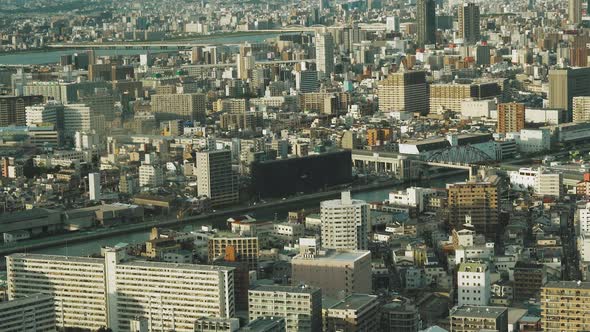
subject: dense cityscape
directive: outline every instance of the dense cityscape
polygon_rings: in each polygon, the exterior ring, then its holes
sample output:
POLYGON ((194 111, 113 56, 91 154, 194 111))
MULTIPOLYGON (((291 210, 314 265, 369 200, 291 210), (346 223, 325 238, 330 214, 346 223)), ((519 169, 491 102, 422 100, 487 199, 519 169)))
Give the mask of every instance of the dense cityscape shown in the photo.
POLYGON ((561 332, 590 331, 590 0, 459 1, 455 0, 275 0, 238 2, 219 0, 0 0, 0 331, 121 332, 420 332, 561 332))

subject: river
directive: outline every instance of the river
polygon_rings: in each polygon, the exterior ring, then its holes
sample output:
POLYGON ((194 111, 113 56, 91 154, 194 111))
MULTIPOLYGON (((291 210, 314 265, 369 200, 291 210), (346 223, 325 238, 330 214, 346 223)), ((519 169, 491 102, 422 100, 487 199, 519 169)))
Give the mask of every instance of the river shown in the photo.
MULTIPOLYGON (((31 251, 36 253, 62 255, 87 256, 99 252, 101 246, 112 246, 118 243, 137 243, 146 241, 149 237, 149 231, 140 231, 127 234, 98 239, 80 243, 76 243, 31 251)), ((294 207, 284 207, 258 213, 254 216, 260 220, 267 220, 271 219, 284 220, 289 212, 298 209, 306 209, 311 210, 319 208, 319 201, 300 206, 294 207)), ((353 198, 371 202, 387 200, 389 192, 407 187, 406 185, 353 194, 353 198)), ((203 225, 212 225, 218 228, 224 228, 227 218, 211 218, 210 220, 188 224, 181 228, 188 230, 198 229, 203 225)), ((465 175, 460 174, 438 179, 434 179, 428 183, 429 186, 434 187, 444 188, 446 183, 450 183, 465 180, 465 175)))
MULTIPOLYGON (((20 52, 5 54, 0 53, 0 64, 5 65, 33 65, 50 64, 59 63, 61 55, 70 55, 79 52, 85 51, 85 49, 60 49, 60 50, 20 52)), ((275 37, 280 33, 266 33, 262 34, 253 34, 225 35, 217 37, 201 38, 196 38, 188 42, 193 43, 231 44, 245 42, 253 42, 251 43, 261 42, 269 38, 275 37)), ((99 49, 94 53, 98 56, 133 55, 146 54, 149 50, 152 54, 176 51, 172 46, 167 50, 162 50, 158 47, 147 50, 135 49, 99 49)))

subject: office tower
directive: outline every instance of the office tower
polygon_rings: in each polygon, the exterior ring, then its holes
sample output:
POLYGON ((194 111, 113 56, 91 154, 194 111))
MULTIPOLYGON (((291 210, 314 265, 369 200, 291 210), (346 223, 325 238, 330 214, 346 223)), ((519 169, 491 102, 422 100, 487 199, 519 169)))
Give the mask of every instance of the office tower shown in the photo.
POLYGON ((331 33, 323 33, 316 35, 316 43, 315 47, 316 53, 316 64, 318 73, 320 78, 329 77, 334 71, 334 46, 335 48, 333 37, 331 33))
POLYGON ((43 103, 43 96, 39 95, 29 95, 25 96, 0 96, 0 127, 4 127, 12 125, 21 126, 26 125, 26 107, 38 104, 43 103))
POLYGON ((380 303, 376 295, 360 294, 352 294, 341 300, 333 301, 326 299, 323 303, 323 321, 324 331, 348 331, 352 332, 371 331, 378 331, 380 327, 378 318, 380 303))
POLYGON ((370 251, 329 251, 324 255, 318 255, 307 253, 303 253, 296 256, 291 260, 292 268, 292 284, 295 285, 302 283, 321 288, 324 295, 337 298, 355 293, 368 294, 372 292, 371 257, 370 251))
POLYGON ((104 260, 95 258, 55 256, 46 255, 15 254, 7 256, 8 288, 8 295, 10 300, 23 298, 41 293, 52 296, 54 300, 57 327, 85 328, 95 330, 103 326, 108 326, 107 313, 104 260))
POLYGON ((423 47, 429 44, 436 44, 436 13, 435 8, 436 4, 435 0, 417 0, 416 2, 417 10, 416 8, 417 31, 417 43, 419 47, 423 47))
POLYGON ((590 96, 581 96, 579 97, 573 97, 573 122, 590 122, 590 96))
POLYGON ((483 306, 488 305, 491 297, 490 293, 491 285, 490 272, 487 263, 481 262, 466 262, 460 264, 457 271, 458 299, 458 303, 460 306, 465 305, 478 305, 483 306))
POLYGON ((303 71, 297 71, 295 74, 296 83, 296 87, 301 93, 305 93, 316 92, 319 90, 318 72, 315 70, 305 70, 303 71))
POLYGON ((572 110, 573 106, 573 97, 584 96, 590 96, 590 68, 567 68, 565 69, 554 69, 549 71, 549 94, 548 92, 549 103, 548 108, 557 108, 569 110, 572 110))
POLYGON ((514 272, 514 300, 519 301, 525 301, 531 298, 537 298, 540 292, 542 286, 546 283, 547 279, 546 269, 544 265, 530 262, 519 261, 515 263, 514 272))
POLYGON ((426 81, 426 73, 421 71, 414 71, 408 72, 401 70, 397 72, 389 75, 378 83, 379 111, 384 112, 398 111, 417 112, 424 114, 428 113, 429 107, 428 85, 426 81))
POLYGON ((387 17, 386 20, 386 31, 389 32, 399 32, 400 30, 400 21, 399 17, 395 16, 391 17, 387 17))
POLYGON ((458 7, 459 33, 459 37, 462 38, 464 44, 474 44, 481 40, 480 27, 480 12, 479 5, 472 3, 466 3, 458 7))
POLYGON ((43 294, 36 294, 24 297, 5 302, 0 302, 0 331, 7 332, 35 331, 36 332, 51 332, 55 331, 56 323, 54 300, 52 296, 43 294))
POLYGON ((492 176, 485 180, 480 180, 472 179, 466 182, 455 183, 447 185, 447 193, 448 197, 447 201, 449 212, 449 223, 457 228, 466 223, 471 223, 478 234, 483 234, 488 237, 494 237, 498 225, 499 205, 499 177, 492 176))
POLYGON ((568 0, 568 20, 570 24, 572 24, 576 25, 581 23, 582 10, 581 7, 581 0, 568 0))
POLYGON ((508 309, 504 307, 478 306, 459 306, 451 309, 450 314, 450 331, 489 331, 508 332, 508 309))
POLYGON ((363 249, 367 249, 368 245, 369 217, 369 205, 364 201, 351 199, 351 192, 342 192, 340 199, 324 201, 320 203, 321 223, 321 237, 322 247, 326 249, 348 250, 363 249))
POLYGON ((45 124, 52 124, 57 130, 63 129, 63 115, 64 107, 61 103, 53 101, 49 101, 44 104, 40 104, 32 106, 27 106, 25 110, 26 116, 26 126, 31 126, 45 124))
POLYGON ((207 196, 210 200, 211 206, 215 207, 237 203, 239 199, 237 180, 232 171, 231 150, 218 150, 216 151, 196 152, 197 184, 198 194, 207 196))
POLYGON ((283 317, 286 322, 286 332, 310 332, 321 331, 322 327, 322 310, 321 289, 307 286, 296 286, 298 287, 268 285, 270 286, 256 286, 249 290, 249 320, 252 321, 260 317, 283 317))
POLYGON ((498 118, 497 133, 509 133, 520 132, 520 130, 524 128, 525 122, 525 105, 521 103, 510 102, 512 103, 502 103, 498 105, 498 118))
POLYGON ((200 121, 205 117, 206 111, 206 94, 194 93, 192 94, 157 94, 152 97, 152 106, 151 110, 159 119, 166 120, 179 119, 196 121, 200 121))
POLYGON ((408 299, 402 298, 395 299, 391 302, 386 304, 381 307, 381 314, 380 318, 381 322, 381 332, 395 332, 399 331, 416 332, 421 330, 422 323, 418 309, 416 305, 411 303, 408 299))
POLYGON ((185 332, 194 332, 195 321, 201 317, 218 317, 229 318, 235 315, 233 292, 233 268, 204 265, 165 263, 134 260, 130 260, 125 257, 125 247, 122 248, 107 248, 103 250, 105 258, 90 258, 67 256, 16 254, 7 256, 9 297, 15 299, 38 293, 54 296, 57 323, 58 327, 82 328, 94 330, 104 326, 109 326, 115 331, 129 331, 131 323, 141 317, 148 318, 151 331, 170 330, 185 332))
POLYGON ((550 332, 575 331, 583 331, 590 330, 590 282, 570 281, 549 281, 541 288, 541 327, 543 331, 550 332))
POLYGON ((94 201, 99 200, 100 200, 101 188, 100 177, 100 173, 90 173, 88 174, 89 186, 89 199, 94 201))
POLYGON ((238 79, 246 80, 252 77, 252 70, 254 70, 255 62, 255 58, 252 52, 252 46, 248 44, 240 44, 240 50, 236 57, 238 79))
POLYGON ((208 239, 208 261, 211 263, 218 259, 225 259, 226 261, 243 262, 248 263, 249 270, 257 270, 259 255, 259 242, 257 237, 243 237, 237 234, 222 232, 208 239))
POLYGON ((486 44, 484 45, 478 45, 476 46, 475 57, 476 64, 479 66, 486 65, 490 65, 491 63, 491 56, 490 47, 486 44))

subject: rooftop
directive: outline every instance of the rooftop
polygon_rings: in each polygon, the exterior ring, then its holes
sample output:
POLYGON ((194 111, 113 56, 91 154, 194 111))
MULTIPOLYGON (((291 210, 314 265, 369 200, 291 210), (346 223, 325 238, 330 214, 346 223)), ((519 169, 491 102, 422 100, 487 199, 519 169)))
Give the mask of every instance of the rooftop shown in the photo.
POLYGON ((312 294, 317 292, 321 289, 314 287, 305 285, 301 286, 291 286, 269 285, 257 285, 259 286, 252 287, 249 291, 268 292, 274 292, 295 293, 299 293, 312 294))
POLYGON ((575 289, 590 289, 590 282, 572 281, 549 281, 542 287, 545 288, 556 288, 575 289))
POLYGON ((352 261, 356 261, 368 256, 370 256, 370 251, 354 250, 356 251, 338 251, 330 250, 332 251, 327 251, 325 255, 318 255, 311 258, 307 258, 297 255, 292 259, 292 263, 296 262, 302 264, 318 264, 325 265, 323 264, 333 263, 337 265, 344 263, 349 263, 352 261))
POLYGON ((497 318, 508 310, 504 307, 480 306, 462 306, 451 309, 450 315, 453 317, 459 317, 482 318, 497 318))
POLYGON ((378 300, 376 295, 362 294, 352 294, 342 300, 338 301, 337 300, 329 304, 330 300, 325 301, 330 305, 325 306, 325 308, 333 310, 358 310, 378 300))

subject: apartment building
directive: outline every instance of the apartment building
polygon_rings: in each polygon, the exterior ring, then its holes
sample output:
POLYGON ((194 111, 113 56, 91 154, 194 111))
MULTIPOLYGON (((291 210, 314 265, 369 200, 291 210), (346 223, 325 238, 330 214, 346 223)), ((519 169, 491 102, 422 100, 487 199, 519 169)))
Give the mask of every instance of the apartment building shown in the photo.
POLYGON ((377 295, 359 294, 352 294, 341 300, 333 301, 326 299, 323 300, 323 317, 324 331, 345 331, 350 332, 375 331, 379 329, 379 322, 378 318, 379 308, 379 301, 377 295))
POLYGON ((485 330, 488 331, 508 332, 508 309, 504 307, 480 306, 458 306, 450 310, 450 332, 481 331, 485 330))
POLYGON ((230 261, 247 262, 250 270, 257 270, 259 255, 259 242, 258 237, 243 237, 238 234, 226 232, 221 232, 208 239, 208 259, 210 263, 220 258, 229 258, 230 261))
POLYGON ((0 331, 7 332, 36 331, 34 332, 51 332, 56 331, 55 309, 53 297, 51 295, 39 294, 20 298, 5 302, 0 302, 0 331))
POLYGON ((320 203, 321 223, 321 237, 322 247, 327 249, 348 250, 366 249, 368 245, 369 217, 369 206, 365 201, 352 199, 350 192, 342 192, 340 199, 324 201, 320 203))
POLYGON ((541 289, 541 326, 543 331, 548 332, 577 331, 585 331, 590 330, 590 282, 570 281, 549 281, 541 289))
POLYGON ((322 308, 321 289, 307 286, 299 286, 295 287, 287 286, 257 286, 250 289, 248 293, 249 303, 249 316, 250 322, 261 317, 276 316, 285 318, 286 324, 286 332, 310 332, 321 331, 322 327, 322 308))
POLYGON ((163 120, 172 119, 180 119, 198 121, 205 117, 206 111, 206 94, 192 93, 190 94, 157 94, 152 97, 152 105, 151 110, 159 118, 163 120))
POLYGON ((379 109, 381 112, 402 111, 427 113, 429 109, 428 87, 425 72, 419 71, 408 72, 401 70, 396 73, 391 74, 385 79, 378 82, 378 87, 379 109))

